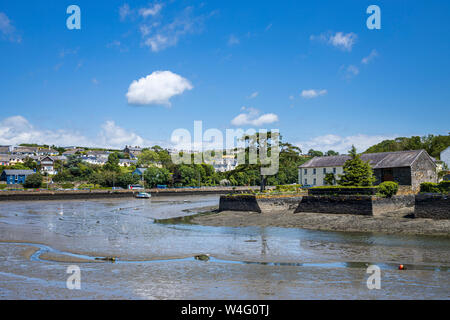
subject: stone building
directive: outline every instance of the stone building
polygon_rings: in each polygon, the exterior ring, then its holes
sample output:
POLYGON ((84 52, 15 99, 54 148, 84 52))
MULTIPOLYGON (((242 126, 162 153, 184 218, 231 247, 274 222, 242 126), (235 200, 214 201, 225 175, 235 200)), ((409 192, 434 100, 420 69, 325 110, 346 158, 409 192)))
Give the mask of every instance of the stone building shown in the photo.
MULTIPOLYGON (((389 152, 366 154, 360 154, 363 161, 369 162, 374 172, 376 179, 375 185, 385 181, 394 181, 402 185, 411 186, 413 190, 418 190, 422 182, 437 182, 436 163, 428 154, 425 150, 412 150, 408 151, 389 152)), ((321 186, 325 184, 324 178, 327 173, 333 173, 336 179, 339 179, 339 174, 343 174, 343 167, 345 162, 352 157, 348 155, 340 155, 336 156, 316 157, 299 166, 299 183, 305 185, 321 186)))
POLYGON ((440 160, 444 162, 450 170, 450 147, 448 147, 440 153, 440 160))

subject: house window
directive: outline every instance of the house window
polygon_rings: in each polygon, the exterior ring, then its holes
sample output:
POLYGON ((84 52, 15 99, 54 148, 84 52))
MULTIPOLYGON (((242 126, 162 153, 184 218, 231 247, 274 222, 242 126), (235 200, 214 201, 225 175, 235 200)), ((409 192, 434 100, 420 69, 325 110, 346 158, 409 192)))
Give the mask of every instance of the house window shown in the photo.
POLYGON ((336 173, 336 168, 333 168, 333 173, 336 173))
POLYGON ((306 185, 308 184, 307 179, 304 180, 304 181, 305 186, 306 185))
POLYGON ((313 185, 316 185, 316 178, 314 178, 313 183, 313 185))
POLYGON ((304 169, 304 174, 307 174, 307 169, 304 169))
POLYGON ((314 176, 316 173, 316 169, 314 167, 313 172, 314 176))
POLYGON ((326 168, 323 168, 323 174, 326 174, 326 168))

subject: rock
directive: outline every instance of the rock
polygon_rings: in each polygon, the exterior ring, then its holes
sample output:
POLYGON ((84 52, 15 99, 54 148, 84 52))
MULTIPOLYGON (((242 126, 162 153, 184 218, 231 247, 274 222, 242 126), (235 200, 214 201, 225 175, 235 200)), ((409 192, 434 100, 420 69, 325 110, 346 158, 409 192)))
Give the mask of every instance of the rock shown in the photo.
POLYGON ((107 256, 107 257, 100 258, 100 257, 95 258, 95 260, 99 260, 113 262, 113 263, 116 262, 116 257, 111 256, 107 256))
POLYGON ((202 255, 196 255, 194 258, 197 260, 204 261, 208 261, 210 259, 209 255, 205 254, 200 254, 202 255))

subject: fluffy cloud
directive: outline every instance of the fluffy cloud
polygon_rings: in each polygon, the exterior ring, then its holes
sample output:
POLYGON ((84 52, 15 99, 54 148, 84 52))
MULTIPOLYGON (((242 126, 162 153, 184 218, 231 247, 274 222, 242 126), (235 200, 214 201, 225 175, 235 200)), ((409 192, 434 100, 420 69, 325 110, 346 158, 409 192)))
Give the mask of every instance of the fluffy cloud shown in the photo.
POLYGON ((73 146, 122 148, 126 145, 151 145, 151 142, 130 131, 128 131, 118 126, 112 121, 107 121, 102 125, 98 134, 95 138, 89 138, 76 131, 62 130, 52 130, 36 128, 25 118, 19 115, 6 118, 0 122, 0 144, 5 145, 15 145, 23 143, 52 144, 60 146, 73 146))
POLYGON ((278 121, 278 117, 275 113, 270 113, 259 115, 259 110, 252 108, 246 108, 244 107, 240 110, 247 111, 247 112, 242 113, 235 117, 231 122, 232 125, 237 126, 248 126, 246 125, 255 126, 261 126, 267 124, 273 123, 278 121))
POLYGON ((12 42, 16 42, 20 43, 21 42, 21 38, 17 33, 15 27, 14 27, 6 14, 2 12, 0 12, 0 32, 2 36, 3 39, 6 39, 12 42))
POLYGON ((312 89, 308 90, 304 90, 301 92, 301 96, 306 99, 310 99, 314 98, 327 94, 327 90, 323 89, 321 90, 317 90, 312 89))
POLYGON ((380 142, 387 139, 394 139, 397 135, 386 136, 378 135, 371 136, 362 134, 344 137, 338 135, 328 134, 329 135, 319 136, 314 138, 306 141, 301 141, 295 144, 301 148, 302 152, 306 153, 309 149, 319 150, 325 152, 329 150, 333 150, 338 152, 342 154, 346 154, 353 144, 357 148, 358 152, 362 152, 371 146, 380 142))
POLYGON ((344 51, 351 51, 353 46, 356 42, 357 36, 356 34, 352 32, 345 34, 342 32, 336 32, 335 34, 331 33, 325 33, 318 36, 311 35, 309 40, 318 40, 322 42, 326 43, 340 49, 344 51))
POLYGON ((367 64, 371 61, 376 57, 378 56, 378 52, 376 50, 372 50, 368 56, 363 58, 360 63, 367 64))
POLYGON ((134 80, 131 84, 126 95, 129 104, 142 105, 158 104, 170 106, 170 99, 174 96, 182 94, 184 91, 193 89, 192 84, 186 79, 170 71, 156 71, 151 74, 138 80, 134 80))

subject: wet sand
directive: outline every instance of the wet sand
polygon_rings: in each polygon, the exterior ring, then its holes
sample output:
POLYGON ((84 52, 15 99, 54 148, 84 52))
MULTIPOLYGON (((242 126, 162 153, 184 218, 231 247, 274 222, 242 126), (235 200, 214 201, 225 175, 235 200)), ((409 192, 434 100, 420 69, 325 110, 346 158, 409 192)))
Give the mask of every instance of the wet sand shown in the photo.
POLYGON ((277 212, 264 213, 229 211, 224 211, 222 212, 213 212, 210 214, 204 214, 193 217, 191 222, 195 224, 211 226, 241 227, 245 226, 299 228, 314 230, 352 232, 373 232, 389 234, 424 235, 428 235, 450 237, 450 220, 416 219, 403 217, 398 215, 370 216, 351 215, 341 214, 303 213, 277 212))
POLYGON ((211 219, 217 223, 217 217, 226 215, 202 215, 176 222, 180 217, 193 215, 205 210, 209 211, 218 204, 218 196, 204 197, 170 197, 146 201, 130 199, 79 201, 20 202, 0 203, 0 299, 271 299, 448 299, 450 284, 450 238, 400 234, 391 235, 368 232, 343 232, 312 230, 297 227, 288 217, 254 214, 252 224, 247 220, 232 219, 235 227, 196 225, 198 219, 211 219), (382 290, 368 290, 366 284, 367 276, 366 269, 369 264, 376 264, 382 269, 382 290), (77 264, 81 270, 81 290, 70 290, 66 288, 67 266, 77 264), (196 260, 194 255, 209 254, 209 261, 196 260), (103 257, 117 257, 116 262, 96 260, 103 257), (396 270, 400 262, 408 267, 407 271, 396 270), (166 223, 157 223, 161 219, 166 219, 166 223))

